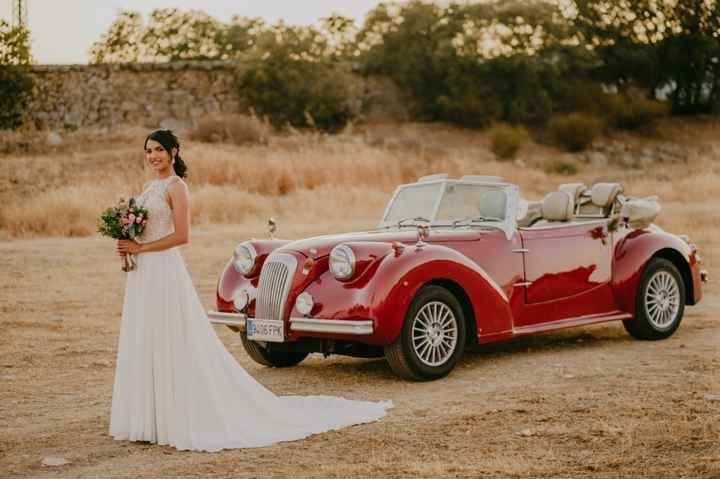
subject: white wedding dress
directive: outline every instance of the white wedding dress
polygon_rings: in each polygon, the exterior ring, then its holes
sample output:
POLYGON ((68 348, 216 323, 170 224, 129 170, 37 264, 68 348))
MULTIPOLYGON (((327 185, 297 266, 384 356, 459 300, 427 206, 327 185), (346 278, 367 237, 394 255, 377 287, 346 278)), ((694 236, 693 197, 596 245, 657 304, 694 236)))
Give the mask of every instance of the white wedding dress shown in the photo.
MULTIPOLYGON (((244 448, 265 446, 283 441, 297 440, 312 434, 381 419, 392 403, 355 401, 329 396, 276 396, 248 374, 225 348, 210 324, 177 247, 163 251, 137 254, 137 268, 127 274, 127 279, 117 357, 109 433, 117 440, 146 441, 170 445, 180 450, 215 451, 226 448, 244 448)), ((142 242, 157 240, 173 231, 171 211, 165 198, 165 189, 177 176, 151 181, 139 198, 150 212, 142 242)))

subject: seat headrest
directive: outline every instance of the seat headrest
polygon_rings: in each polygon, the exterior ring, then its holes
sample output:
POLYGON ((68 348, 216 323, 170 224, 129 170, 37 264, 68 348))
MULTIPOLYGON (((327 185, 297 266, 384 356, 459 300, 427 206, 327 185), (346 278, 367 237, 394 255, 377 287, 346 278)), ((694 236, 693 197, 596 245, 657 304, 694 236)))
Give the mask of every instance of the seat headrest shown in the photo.
POLYGON ((577 203, 580 197, 587 189, 586 185, 582 183, 570 183, 566 184, 562 184, 558 187, 558 191, 569 193, 574 199, 575 203, 577 203))
POLYGON ((623 189, 619 183, 597 183, 592 186, 591 193, 591 200, 594 205, 604 208, 611 206, 615 200, 618 194, 622 193, 623 189))
POLYGON ((573 218, 574 206, 574 199, 569 193, 562 191, 550 192, 545 196, 542 202, 542 216, 545 220, 552 221, 568 221, 573 218))
POLYGON ((482 194, 478 208, 479 213, 481 216, 505 219, 506 203, 507 197, 504 191, 497 189, 486 192, 482 194))

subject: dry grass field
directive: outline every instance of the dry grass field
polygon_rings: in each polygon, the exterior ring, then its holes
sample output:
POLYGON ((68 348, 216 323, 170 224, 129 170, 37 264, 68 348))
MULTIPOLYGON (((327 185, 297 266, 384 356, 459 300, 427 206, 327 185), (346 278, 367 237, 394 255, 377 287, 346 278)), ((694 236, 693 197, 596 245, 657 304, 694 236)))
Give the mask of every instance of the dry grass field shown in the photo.
MULTIPOLYGON (((359 399, 392 400, 396 405, 382 421, 260 449, 225 451, 213 454, 184 452, 149 444, 112 441, 107 432, 124 279, 111 241, 94 236, 96 214, 119 197, 137 191, 145 179, 140 131, 129 129, 111 135, 71 134, 56 148, 28 141, 23 152, 7 153, 0 163, 0 477, 118 477, 517 477, 617 477, 720 478, 720 395, 720 288, 715 280, 706 286, 702 304, 687 309, 684 323, 672 338, 658 342, 634 341, 615 323, 513 340, 468 353, 450 377, 431 383, 407 383, 396 378, 384 361, 313 356, 294 369, 263 369, 246 356, 237 336, 225 328, 216 328, 222 341, 248 371, 277 394, 330 394, 359 399), (65 457, 67 465, 52 467, 41 465, 47 456, 65 457)), ((426 125, 359 126, 335 137, 298 133, 272 137, 267 145, 246 147, 190 142, 181 151, 191 171, 193 243, 182 251, 206 307, 212 307, 216 278, 238 240, 263 236, 267 216, 277 218, 281 237, 297 237, 373 226, 395 185, 432 172, 497 174, 518 183, 527 198, 536 199, 562 182, 620 180, 631 195, 659 195, 664 209, 657 223, 673 232, 689 234, 699 245, 712 281, 719 276, 713 265, 720 264, 720 121, 672 121, 663 124, 655 136, 616 136, 612 140, 640 146, 664 140, 681 144, 688 150, 688 161, 631 169, 616 166, 593 167, 546 145, 531 143, 520 152, 520 162, 495 162, 483 133, 426 125), (543 164, 560 156, 580 165, 576 176, 546 174, 543 164)))

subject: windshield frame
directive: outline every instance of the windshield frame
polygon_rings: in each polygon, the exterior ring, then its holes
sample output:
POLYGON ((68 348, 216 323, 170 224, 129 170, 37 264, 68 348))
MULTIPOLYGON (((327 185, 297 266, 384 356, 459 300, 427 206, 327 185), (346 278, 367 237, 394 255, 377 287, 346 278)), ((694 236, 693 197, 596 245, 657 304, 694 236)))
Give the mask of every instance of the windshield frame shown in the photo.
MULTIPOLYGON (((516 213, 519 201, 519 189, 517 185, 503 182, 491 182, 460 180, 439 179, 429 181, 417 182, 399 185, 395 190, 390 200, 386 206, 377 228, 387 229, 397 227, 397 221, 384 221, 402 189, 414 186, 433 184, 443 184, 437 199, 435 200, 433 209, 428 217, 430 227, 449 227, 454 228, 480 226, 497 228, 505 232, 506 237, 510 238, 517 227, 516 213), (503 221, 492 221, 494 220, 470 222, 460 225, 453 225, 453 220, 447 220, 437 221, 436 219, 440 205, 446 189, 447 184, 475 185, 495 187, 505 192, 507 199, 506 204, 505 217, 503 221)), ((409 221, 400 227, 414 226, 418 223, 409 221)))

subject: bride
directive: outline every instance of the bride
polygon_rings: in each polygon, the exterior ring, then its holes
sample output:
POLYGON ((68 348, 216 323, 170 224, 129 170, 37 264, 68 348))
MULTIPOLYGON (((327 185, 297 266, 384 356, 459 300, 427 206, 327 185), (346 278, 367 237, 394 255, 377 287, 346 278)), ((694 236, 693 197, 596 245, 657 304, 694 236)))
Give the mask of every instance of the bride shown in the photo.
POLYGON ((244 448, 264 446, 283 441, 296 440, 312 434, 381 419, 392 404, 356 401, 326 396, 276 396, 251 377, 224 347, 207 319, 177 246, 189 242, 189 193, 185 181, 186 165, 180 157, 177 137, 169 130, 160 129, 151 133, 145 140, 146 159, 157 178, 149 183, 138 199, 149 210, 148 223, 139 241, 121 240, 116 244, 119 255, 136 254, 137 268, 128 273, 123 308, 113 392, 109 433, 117 440, 146 441, 170 445, 180 450, 216 451, 225 448, 244 448))

